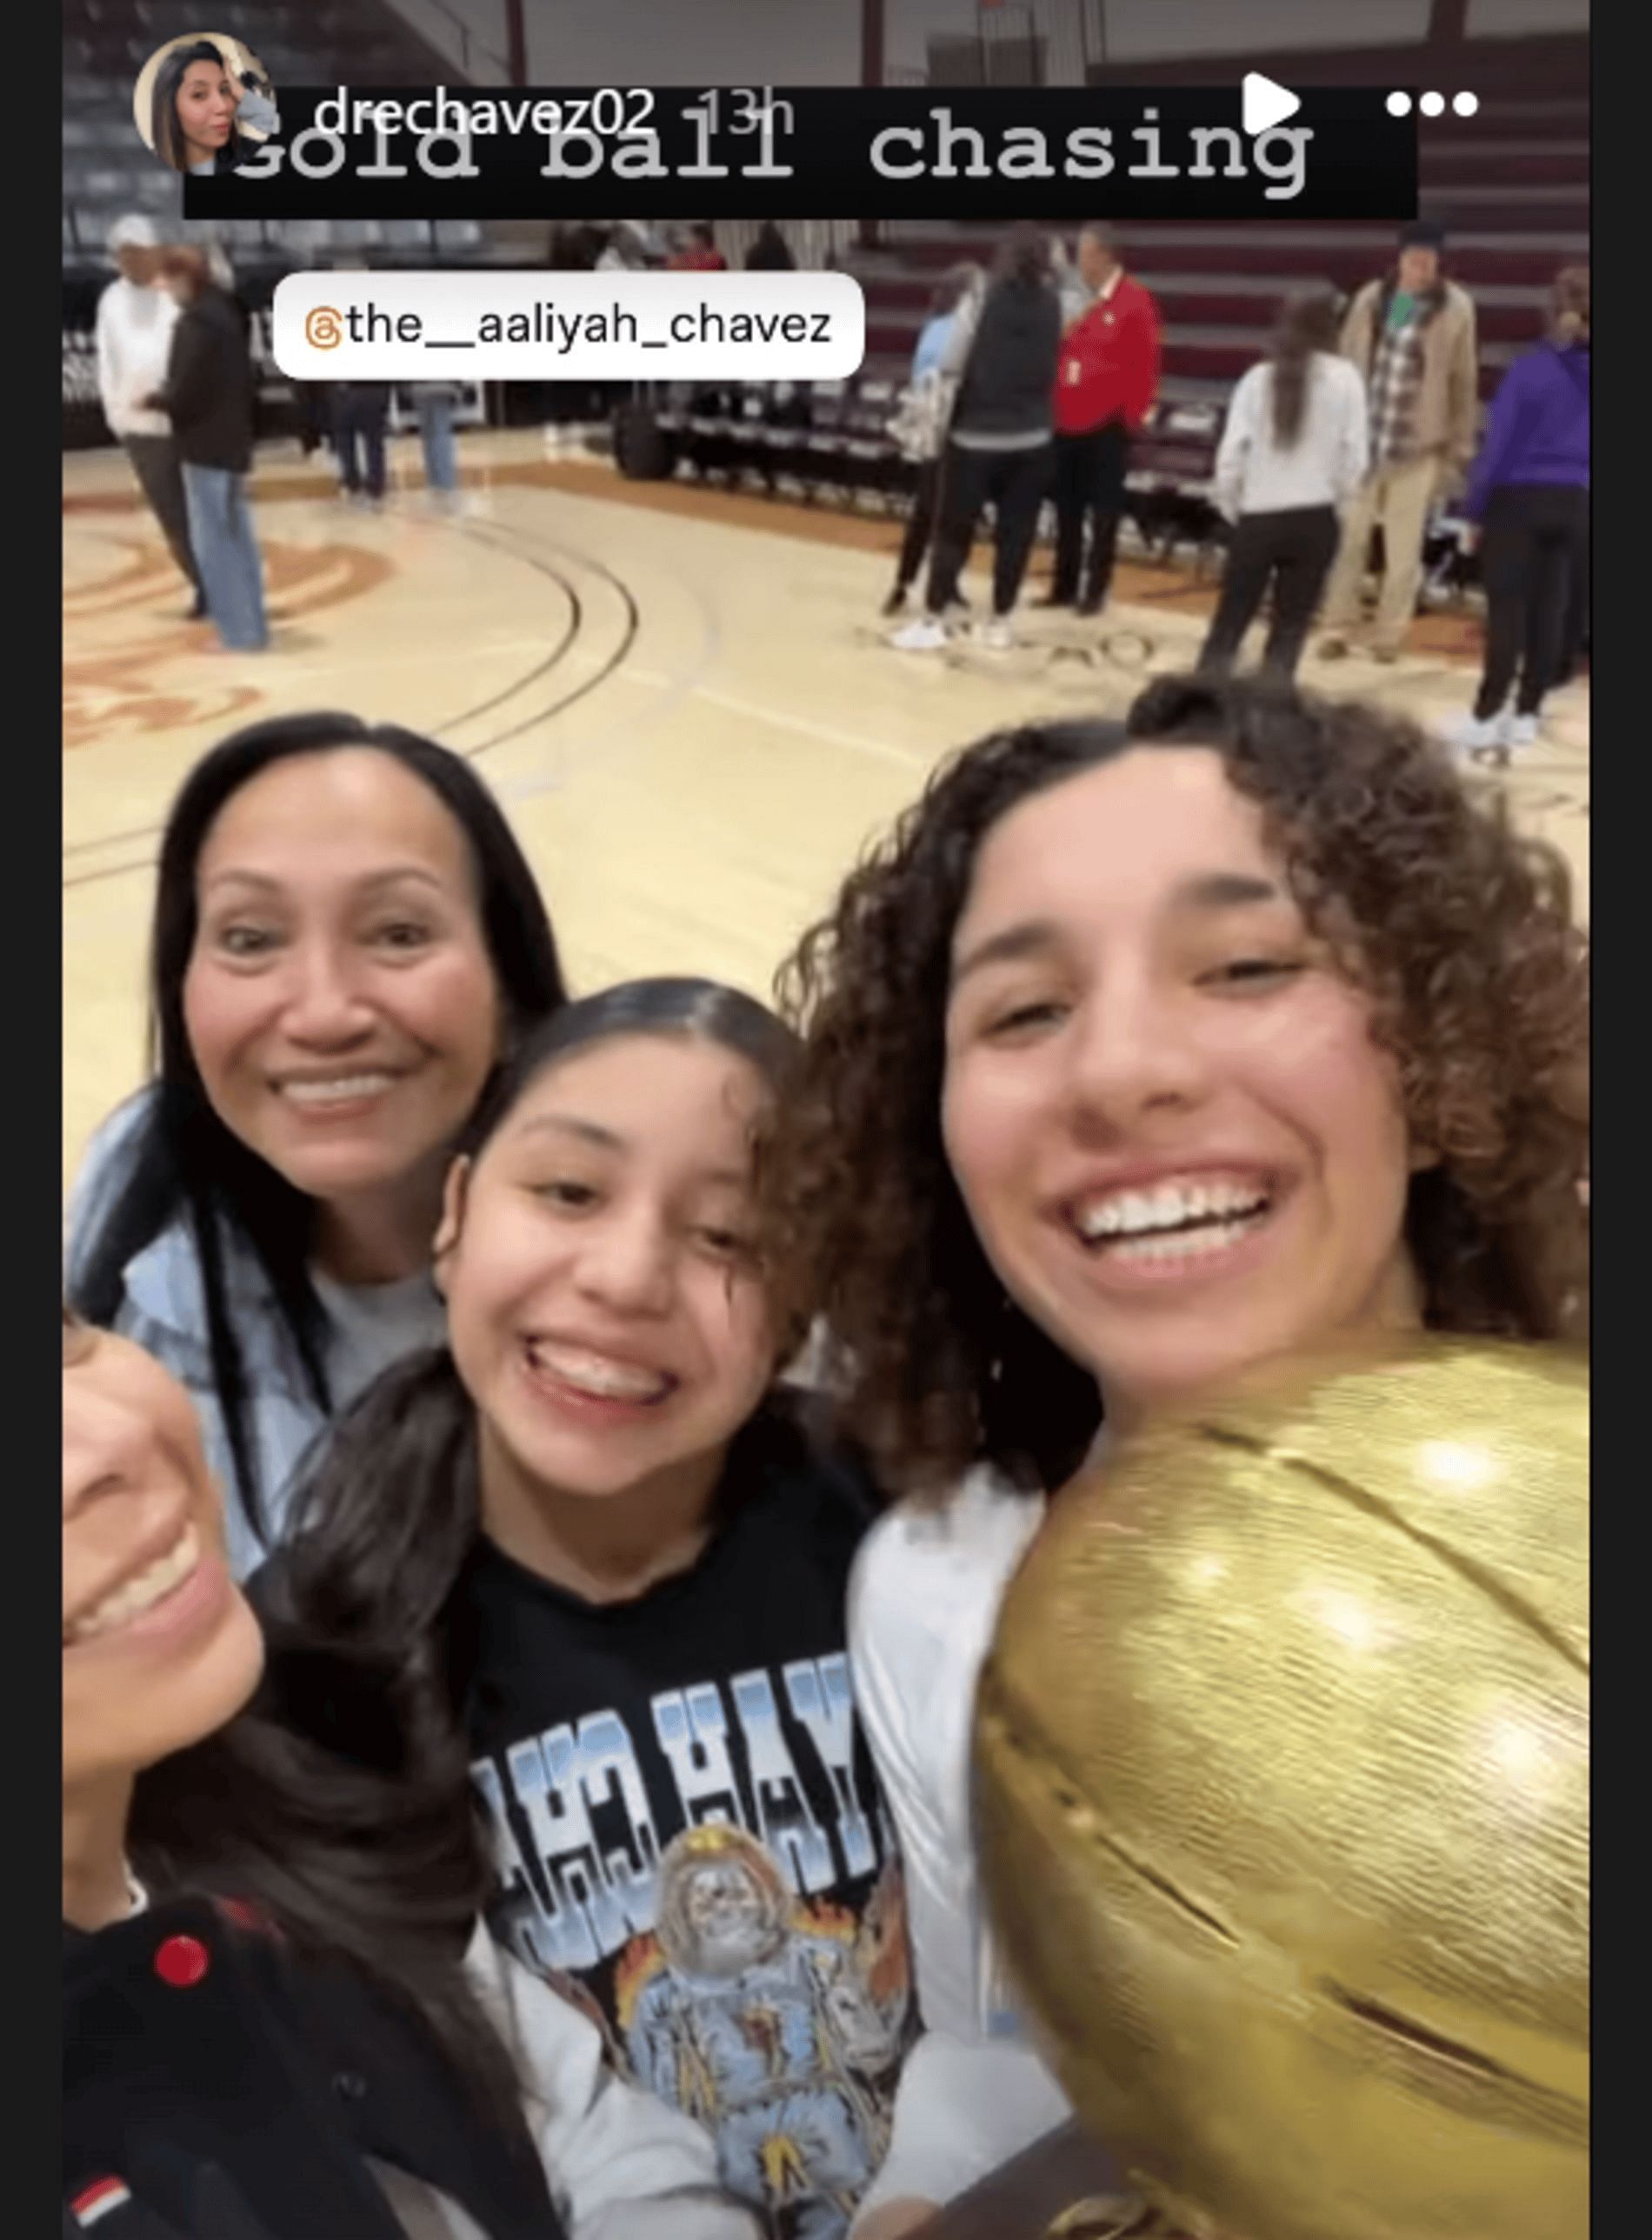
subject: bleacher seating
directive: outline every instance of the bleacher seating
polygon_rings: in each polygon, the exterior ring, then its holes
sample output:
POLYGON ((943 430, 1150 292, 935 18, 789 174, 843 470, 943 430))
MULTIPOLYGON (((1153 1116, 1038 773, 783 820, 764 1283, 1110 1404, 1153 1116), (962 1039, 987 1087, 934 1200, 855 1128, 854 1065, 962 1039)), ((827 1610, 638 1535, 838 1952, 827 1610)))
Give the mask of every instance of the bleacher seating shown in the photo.
MULTIPOLYGON (((829 504, 884 517, 902 517, 909 506, 916 474, 888 434, 899 384, 875 372, 849 381, 692 389, 675 384, 654 407, 655 422, 664 438, 667 470, 691 481, 732 490, 754 490, 809 506, 829 504)), ((1146 554, 1162 559, 1186 548, 1200 561, 1225 542, 1226 530, 1209 498, 1209 465, 1222 421, 1217 406, 1168 403, 1160 406, 1136 448, 1128 488, 1127 515, 1146 554)))

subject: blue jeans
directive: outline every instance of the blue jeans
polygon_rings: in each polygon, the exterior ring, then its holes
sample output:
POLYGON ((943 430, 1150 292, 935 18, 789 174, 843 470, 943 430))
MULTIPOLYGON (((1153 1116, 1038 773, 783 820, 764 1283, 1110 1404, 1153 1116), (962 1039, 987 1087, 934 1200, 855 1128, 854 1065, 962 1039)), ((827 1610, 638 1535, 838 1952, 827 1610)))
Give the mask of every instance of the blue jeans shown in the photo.
POLYGON ((457 486, 453 426, 454 401, 450 395, 422 394, 416 400, 423 445, 426 485, 430 490, 450 491, 457 486))
POLYGON ((261 650, 268 643, 260 558, 245 498, 243 476, 230 470, 185 463, 182 468, 191 543, 210 616, 225 648, 241 650, 261 650))

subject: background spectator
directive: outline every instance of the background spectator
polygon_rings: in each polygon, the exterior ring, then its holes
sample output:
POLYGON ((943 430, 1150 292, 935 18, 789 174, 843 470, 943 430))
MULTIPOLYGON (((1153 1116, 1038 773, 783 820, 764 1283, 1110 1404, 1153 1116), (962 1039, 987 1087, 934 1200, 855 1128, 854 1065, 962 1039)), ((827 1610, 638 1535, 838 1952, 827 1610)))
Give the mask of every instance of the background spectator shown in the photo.
POLYGON ((434 503, 444 509, 450 508, 456 499, 457 478, 454 430, 454 412, 458 396, 457 384, 446 382, 422 382, 412 384, 412 397, 419 423, 426 487, 434 503))
POLYGON ((1415 614, 1421 581, 1423 535, 1430 506, 1473 454, 1477 410, 1476 317, 1470 296, 1442 275, 1442 232, 1437 226, 1418 222, 1402 230, 1396 267, 1357 292, 1344 323, 1341 346, 1367 382, 1369 415, 1369 470, 1349 510, 1327 597, 1322 657, 1346 655, 1354 634, 1372 528, 1381 523, 1383 534, 1383 572, 1370 650, 1382 662, 1396 659, 1415 614))
POLYGON ((388 383, 350 382, 335 384, 333 395, 333 440, 341 473, 341 494, 371 505, 382 503, 386 490, 386 437, 390 397, 388 383))
POLYGON ((600 271, 645 270, 648 260, 642 237, 632 226, 622 222, 610 228, 605 244, 596 260, 596 269, 600 271))
POLYGON ((177 303, 157 282, 161 251, 155 227, 143 216, 119 218, 108 238, 118 275, 98 298, 95 329, 98 389, 104 417, 123 450, 172 556, 194 591, 187 618, 202 619, 207 610, 190 543, 183 477, 170 419, 149 401, 165 381, 178 310, 177 303))
POLYGON ((726 260, 716 245, 713 226, 705 222, 695 222, 685 230, 667 261, 668 269, 683 270, 723 270, 727 269, 726 260))
POLYGON ((1109 228, 1092 223, 1079 235, 1077 273, 1090 298, 1062 341, 1056 383, 1054 467, 1057 527, 1055 577, 1045 606, 1076 605, 1081 615, 1099 613, 1109 587, 1124 500, 1130 438, 1144 423, 1156 395, 1160 359, 1159 319, 1151 295, 1125 272, 1109 228))
POLYGON ((225 650, 261 650, 269 642, 260 559, 243 488, 254 443, 254 376, 243 321, 233 301, 211 282, 205 256, 197 248, 172 248, 162 253, 161 277, 179 306, 165 383, 151 402, 170 417, 182 466, 191 544, 210 614, 225 650))
POLYGON ((744 269, 748 270, 788 270, 796 269, 796 259, 777 223, 771 218, 764 221, 756 238, 748 250, 744 261, 744 269))
POLYGON ((1487 602, 1486 647, 1481 684, 1471 712, 1450 731, 1455 743, 1499 760, 1537 738, 1542 702, 1576 655, 1567 644, 1575 599, 1587 567, 1590 474, 1590 288, 1587 267, 1563 269, 1554 283, 1549 336, 1511 364, 1494 399, 1483 440, 1471 471, 1463 510, 1472 522, 1483 522, 1482 575, 1487 602), (1512 716, 1503 708, 1518 673, 1518 688, 1512 716))
POLYGON ((1236 525, 1216 613, 1199 666, 1221 674, 1231 669, 1242 637, 1270 589, 1274 610, 1262 667, 1285 680, 1293 677, 1338 543, 1337 508, 1353 497, 1369 464, 1365 394, 1357 370, 1336 353, 1340 307, 1335 290, 1325 287, 1291 297, 1283 306, 1271 356, 1241 378, 1230 405, 1214 473, 1214 497, 1220 511, 1236 525))
POLYGON ((957 379, 941 371, 948 343, 960 316, 973 318, 986 276, 979 265, 961 263, 945 274, 936 287, 914 353, 910 384, 903 403, 903 412, 895 431, 906 456, 917 463, 912 510, 907 520, 895 583, 882 610, 886 617, 900 614, 929 546, 936 517, 949 426, 957 379))
POLYGON ((978 317, 958 316, 940 361, 940 371, 961 378, 942 469, 943 490, 923 616, 895 633, 889 643, 903 650, 933 650, 945 643, 944 615, 956 599, 960 577, 983 508, 990 502, 996 511, 992 616, 980 629, 982 643, 1001 650, 1011 643, 1009 618, 1021 589, 1049 474, 1054 377, 1061 338, 1060 310, 1044 237, 1034 227, 1015 229, 1001 253, 993 283, 980 301, 978 317))

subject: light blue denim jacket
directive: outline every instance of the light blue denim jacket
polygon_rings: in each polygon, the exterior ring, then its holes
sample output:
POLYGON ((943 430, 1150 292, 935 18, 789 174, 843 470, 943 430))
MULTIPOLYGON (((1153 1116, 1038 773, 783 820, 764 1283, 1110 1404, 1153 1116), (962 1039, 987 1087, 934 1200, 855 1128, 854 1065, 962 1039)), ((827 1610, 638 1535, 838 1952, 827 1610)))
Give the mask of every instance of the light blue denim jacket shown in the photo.
MULTIPOLYGON (((196 1246, 181 1215, 137 1254, 123 1272, 124 1295, 112 1326, 158 1359, 187 1388, 197 1411, 210 1464, 223 1489, 230 1565, 237 1578, 249 1575, 267 1552, 239 1498, 224 1419, 211 1366, 203 1283, 196 1246)), ((243 1237, 226 1228, 223 1261, 226 1302, 242 1351, 246 1388, 245 1413, 270 1546, 283 1537, 300 1464, 329 1420, 310 1389, 300 1357, 261 1263, 243 1237)), ((92 1139, 71 1194, 68 1221, 68 1269, 71 1289, 82 1272, 88 1247, 132 1175, 140 1134, 156 1094, 148 1088, 117 1109, 92 1139)), ((369 1379, 340 1362, 337 1347, 321 1351, 336 1407, 346 1404, 369 1379)), ((444 1330, 441 1302, 431 1286, 427 1343, 438 1343, 444 1330)))

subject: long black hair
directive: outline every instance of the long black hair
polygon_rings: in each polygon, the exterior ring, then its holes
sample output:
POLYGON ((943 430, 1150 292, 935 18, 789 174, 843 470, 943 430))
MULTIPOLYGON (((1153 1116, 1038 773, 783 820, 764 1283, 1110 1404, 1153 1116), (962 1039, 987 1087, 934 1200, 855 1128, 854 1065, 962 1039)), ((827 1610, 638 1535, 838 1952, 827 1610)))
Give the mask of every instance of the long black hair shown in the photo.
POLYGON ((1049 237, 1033 223, 1023 221, 1014 224, 1000 246, 994 261, 991 276, 996 285, 1009 284, 1029 290, 1048 285, 1051 279, 1049 237))
POLYGON ((139 1126, 123 1185, 84 1239, 76 1239, 68 1288, 71 1305, 90 1323, 112 1324, 123 1298, 124 1270, 137 1254, 178 1217, 186 1220, 199 1263, 207 1319, 206 1340, 241 1501, 254 1530, 264 1536, 265 1520, 250 1425, 243 1355, 226 1300, 225 1235, 243 1237, 263 1266, 317 1406, 332 1407, 322 1357, 326 1318, 309 1270, 315 1205, 218 1118, 204 1090, 185 1023, 183 988, 197 930, 197 867, 201 850, 221 810, 246 783, 275 763, 295 756, 366 746, 390 757, 435 793, 466 835, 474 863, 484 939, 499 985, 509 1050, 567 998, 550 925, 531 871, 499 806, 466 760, 420 735, 336 711, 282 717, 238 730, 210 751, 186 778, 168 817, 160 853, 151 942, 150 1048, 154 1099, 139 1126))
MULTIPOLYGON (((296 1494, 294 1530, 281 1564, 283 1579, 297 1581, 321 1637, 336 1641, 357 1637, 365 1621, 397 1657, 416 1657, 438 1624, 480 1523, 475 1410, 445 1344, 393 1364, 337 1419, 296 1494)), ((776 1103, 785 1095, 798 1048, 789 1030, 757 999, 718 983, 691 977, 655 977, 623 983, 563 1006, 529 1037, 481 1102, 459 1148, 476 1157, 532 1085, 550 1068, 596 1043, 638 1035, 701 1038, 747 1061, 776 1103)))
POLYGON ((1328 283, 1292 294, 1282 307, 1272 347, 1272 416, 1275 439, 1282 450, 1293 448, 1300 435, 1306 407, 1309 371, 1314 354, 1335 352, 1339 332, 1340 297, 1328 283))
MULTIPOLYGON (((418 1761, 347 1759, 274 1714, 267 1700, 241 1712, 223 1728, 137 1776, 127 1827, 128 1854, 139 1880, 156 1895, 203 1894, 249 1906, 303 1951, 341 1957, 434 2037, 466 2097, 496 2119, 519 2086, 513 2057, 468 1983, 463 1960, 491 1885, 485 1850, 479 1842, 454 1841, 454 1788, 418 1761)), ((306 1685, 326 1687, 329 1661, 314 1655, 302 1667, 306 1685)), ((279 1657, 282 1627, 266 1618, 273 1658, 279 1657)))
MULTIPOLYGON (((201 38, 173 47, 164 57, 157 71, 151 96, 151 136, 155 154, 172 169, 182 173, 189 170, 188 150, 177 112, 177 98, 188 69, 198 61, 211 63, 233 82, 235 74, 216 41, 201 38)), ((214 171, 233 170, 259 145, 232 125, 230 139, 214 156, 214 171)))
MULTIPOLYGON (((482 1809, 472 1790, 459 1710, 473 1645, 456 1620, 456 1597, 482 1526, 476 1409, 445 1345, 395 1363, 338 1418, 296 1497, 294 1532, 254 1590, 271 1636, 272 1699, 283 1722, 390 1784, 395 1848, 423 1857, 433 1891, 485 1892, 490 1871, 482 1809), (407 1830, 393 1793, 406 1783, 407 1830)), ((596 1042, 635 1035, 699 1037, 745 1059, 776 1103, 786 1095, 797 1044, 776 1016, 752 997, 706 979, 667 977, 628 982, 564 1006, 532 1035, 497 1080, 465 1139, 475 1157, 545 1070, 596 1042)))
MULTIPOLYGON (((514 2060, 472 1994, 462 1965, 486 1890, 480 1862, 468 1858, 449 1840, 450 1803, 431 1784, 347 1763, 272 1719, 262 1703, 243 1708, 218 1729, 137 1775, 128 1817, 125 1851, 147 1887, 159 1897, 197 1895, 232 1901, 306 1951, 343 1957, 433 2038, 479 2112, 495 2115, 517 2086, 514 2060)), ((65 1304, 64 1334, 82 1324, 65 1304)))

